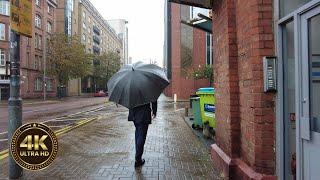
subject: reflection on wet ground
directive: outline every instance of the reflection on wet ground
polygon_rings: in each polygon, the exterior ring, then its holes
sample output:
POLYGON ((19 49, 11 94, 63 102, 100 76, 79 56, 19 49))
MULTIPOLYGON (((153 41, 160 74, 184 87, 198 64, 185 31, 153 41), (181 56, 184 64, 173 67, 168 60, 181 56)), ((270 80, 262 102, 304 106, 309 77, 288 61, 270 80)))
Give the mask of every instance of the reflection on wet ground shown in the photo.
MULTIPOLYGON (((163 98, 159 100, 159 110, 149 129, 143 158, 146 160, 146 164, 140 169, 135 170, 133 167, 134 163, 134 127, 132 123, 127 121, 128 112, 125 108, 117 107, 113 105, 106 109, 104 113, 98 112, 103 117, 88 124, 63 135, 59 139, 59 153, 57 158, 51 166, 43 171, 35 172, 25 171, 23 179, 129 179, 219 179, 210 159, 210 155, 205 145, 201 143, 181 117, 188 102, 175 104, 163 98)), ((0 161, 1 167, 0 177, 6 178, 8 169, 7 164, 7 159, 0 161)))

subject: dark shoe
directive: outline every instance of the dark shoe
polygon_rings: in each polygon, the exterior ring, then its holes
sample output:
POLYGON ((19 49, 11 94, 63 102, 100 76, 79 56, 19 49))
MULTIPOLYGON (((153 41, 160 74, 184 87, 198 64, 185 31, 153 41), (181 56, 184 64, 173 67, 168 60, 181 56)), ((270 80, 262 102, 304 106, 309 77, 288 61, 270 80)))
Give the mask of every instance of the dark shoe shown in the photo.
POLYGON ((135 168, 143 166, 145 164, 145 160, 143 159, 140 161, 136 161, 134 166, 135 168))

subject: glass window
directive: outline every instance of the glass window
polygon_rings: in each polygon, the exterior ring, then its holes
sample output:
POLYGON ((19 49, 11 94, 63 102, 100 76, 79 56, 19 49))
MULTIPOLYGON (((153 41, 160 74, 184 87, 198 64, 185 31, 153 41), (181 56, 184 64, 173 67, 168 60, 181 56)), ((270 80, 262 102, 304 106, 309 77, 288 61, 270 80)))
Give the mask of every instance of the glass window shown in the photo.
POLYGON ((285 152, 286 158, 285 166, 287 174, 285 175, 289 177, 288 179, 293 179, 292 170, 290 164, 292 159, 295 155, 296 151, 296 109, 295 102, 296 98, 295 93, 295 66, 294 35, 294 23, 290 22, 283 26, 283 43, 282 47, 283 51, 283 83, 284 105, 284 135, 286 143, 285 144, 285 152))
POLYGON ((84 21, 83 24, 83 29, 86 29, 86 25, 84 21))
POLYGON ((87 18, 86 17, 86 14, 83 10, 83 19, 87 18))
POLYGON ((49 20, 47 23, 47 32, 50 33, 52 32, 52 24, 49 20))
POLYGON ((5 64, 5 60, 6 62, 5 57, 5 50, 4 49, 0 49, 0 66, 4 66, 5 64))
POLYGON ((212 57, 213 59, 212 52, 213 52, 212 47, 212 35, 210 33, 206 33, 206 38, 207 36, 206 41, 207 44, 206 55, 207 60, 206 58, 206 64, 208 65, 212 65, 212 60, 213 62, 212 57))
POLYGON ((53 89, 53 85, 52 80, 47 80, 46 85, 47 92, 48 91, 52 91, 53 89))
POLYGON ((0 14, 8 16, 10 15, 10 8, 9 1, 0 1, 0 14))
POLYGON ((36 13, 35 20, 35 26, 39 28, 41 28, 41 16, 37 14, 36 13))
POLYGON ((35 0, 35 4, 38 6, 40 6, 40 0, 35 0))
POLYGON ((48 10, 47 8, 48 14, 52 14, 51 15, 53 14, 53 10, 54 10, 52 6, 48 4, 48 10))
POLYGON ((0 23, 0 40, 5 40, 5 32, 6 34, 5 28, 5 24, 1 23, 0 23))
POLYGON ((34 64, 34 69, 38 69, 39 56, 35 55, 34 64))
POLYGON ((35 85, 35 91, 41 91, 42 89, 42 79, 40 78, 36 78, 35 85))
MULTIPOLYGON (((180 72, 181 70, 181 76, 185 78, 188 76, 188 72, 192 65, 193 61, 193 28, 187 25, 183 24, 181 24, 181 39, 180 43, 181 51, 181 57, 180 61, 181 63, 181 67, 180 72)), ((183 20, 188 21, 190 17, 190 6, 182 5, 181 6, 180 13, 182 21, 183 20)), ((114 47, 114 41, 112 44, 113 44, 114 47)))
POLYGON ((83 41, 85 42, 86 40, 86 35, 84 33, 82 36, 83 41))
POLYGON ((292 12, 308 2, 312 0, 280 0, 280 11, 281 17, 283 17, 288 14, 292 12))
POLYGON ((310 49, 309 53, 310 60, 309 58, 310 70, 310 91, 311 107, 310 106, 311 113, 310 111, 311 117, 311 130, 315 132, 320 133, 320 79, 320 35, 319 31, 320 27, 320 15, 319 15, 312 17, 309 21, 309 49, 310 49))

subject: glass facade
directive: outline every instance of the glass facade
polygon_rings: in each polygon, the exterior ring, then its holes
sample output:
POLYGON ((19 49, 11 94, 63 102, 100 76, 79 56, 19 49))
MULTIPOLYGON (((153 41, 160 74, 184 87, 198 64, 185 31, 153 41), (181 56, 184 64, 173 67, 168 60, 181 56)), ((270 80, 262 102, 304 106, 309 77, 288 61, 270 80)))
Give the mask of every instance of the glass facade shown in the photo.
POLYGON ((73 4, 73 0, 66 0, 65 3, 65 34, 69 36, 73 35, 72 34, 72 20, 73 4))
POLYGON ((319 31, 320 25, 320 15, 319 15, 312 17, 309 21, 309 47, 310 49, 309 54, 310 60, 309 58, 310 70, 310 88, 311 110, 310 115, 311 113, 311 131, 315 132, 320 133, 320 79, 320 35, 319 31))
POLYGON ((285 149, 286 160, 285 165, 285 170, 287 175, 286 178, 293 179, 294 173, 292 170, 290 165, 292 160, 295 156, 296 152, 296 119, 295 92, 295 65, 294 34, 294 24, 295 23, 291 22, 284 25, 283 34, 283 77, 284 87, 283 91, 284 97, 284 119, 283 117, 285 127, 284 132, 284 137, 286 138, 285 149))
MULTIPOLYGON (((181 45, 181 76, 186 77, 187 77, 188 73, 188 69, 191 67, 193 60, 193 28, 187 25, 181 23, 181 42, 180 47, 181 45)), ((181 5, 180 14, 181 16, 181 20, 187 21, 190 20, 191 10, 190 11, 190 6, 181 5)))
POLYGON ((283 17, 292 12, 295 10, 308 2, 312 1, 310 0, 280 0, 280 16, 283 17))

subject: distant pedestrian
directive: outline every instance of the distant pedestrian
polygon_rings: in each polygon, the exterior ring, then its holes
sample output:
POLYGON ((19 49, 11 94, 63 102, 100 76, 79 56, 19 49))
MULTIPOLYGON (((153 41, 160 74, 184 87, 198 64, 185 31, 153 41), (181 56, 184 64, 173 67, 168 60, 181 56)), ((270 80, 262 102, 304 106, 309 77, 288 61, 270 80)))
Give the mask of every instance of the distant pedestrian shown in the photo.
POLYGON ((151 103, 150 103, 129 109, 129 113, 128 120, 133 122, 135 126, 136 130, 135 131, 135 147, 136 151, 135 160, 135 168, 140 167, 145 164, 145 160, 141 158, 144 150, 144 146, 146 139, 149 124, 151 124, 151 120, 156 117, 157 111, 157 102, 153 102, 151 103))

